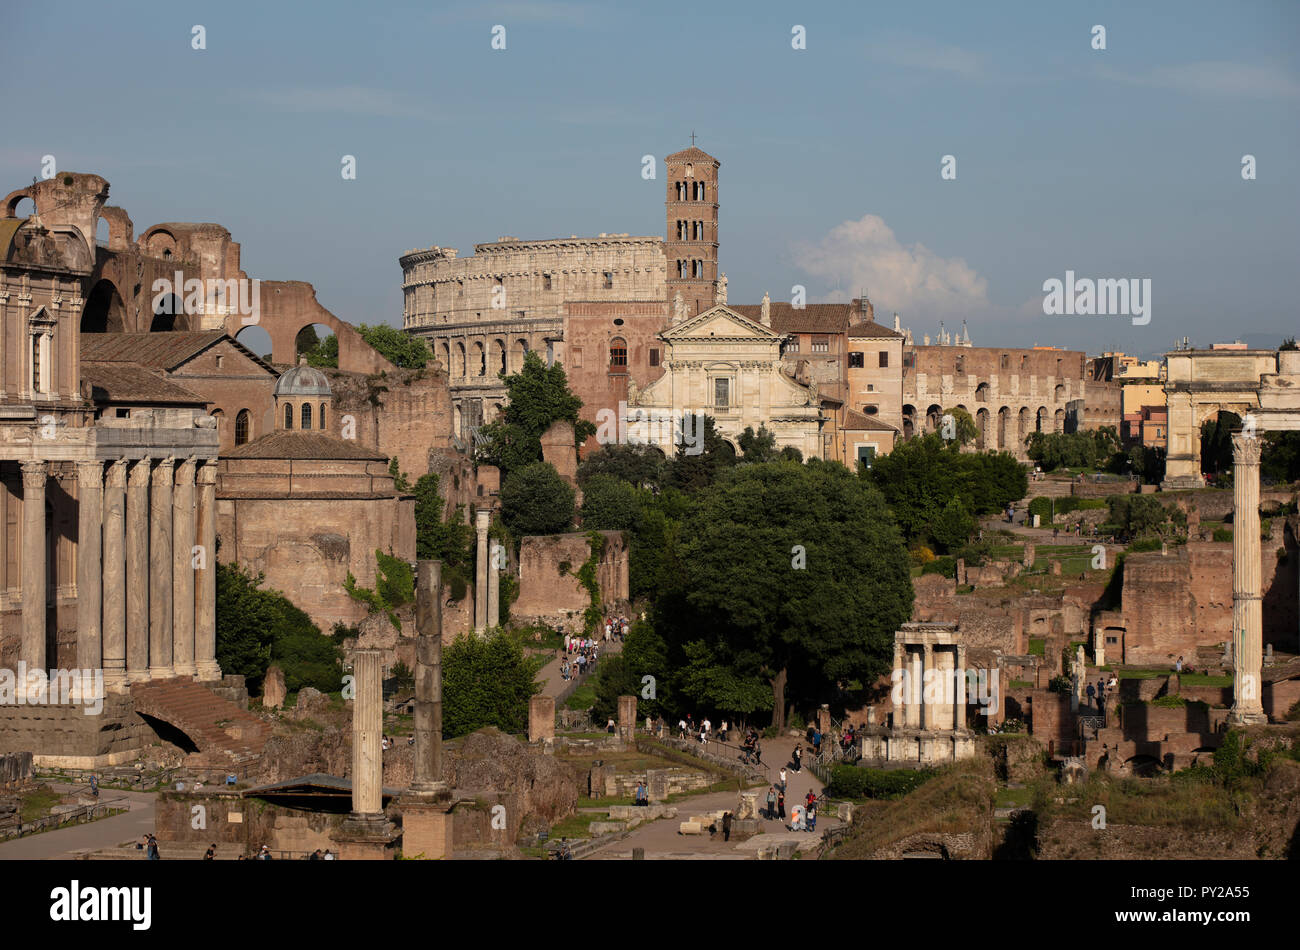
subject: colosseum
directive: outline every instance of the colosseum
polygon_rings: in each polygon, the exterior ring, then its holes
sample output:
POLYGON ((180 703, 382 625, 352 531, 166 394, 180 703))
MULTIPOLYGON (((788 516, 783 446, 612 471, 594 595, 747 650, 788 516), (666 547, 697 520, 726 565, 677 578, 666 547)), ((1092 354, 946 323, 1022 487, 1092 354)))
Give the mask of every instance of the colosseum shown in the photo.
POLYGON ((456 248, 432 247, 403 254, 404 329, 428 341, 436 357, 448 369, 455 416, 455 431, 460 435, 494 418, 505 401, 505 388, 498 374, 518 371, 528 350, 546 354, 548 363, 563 357, 565 303, 664 302, 667 270, 662 237, 601 234, 596 237, 528 241, 506 236, 493 243, 476 244, 473 257, 459 258, 456 248))

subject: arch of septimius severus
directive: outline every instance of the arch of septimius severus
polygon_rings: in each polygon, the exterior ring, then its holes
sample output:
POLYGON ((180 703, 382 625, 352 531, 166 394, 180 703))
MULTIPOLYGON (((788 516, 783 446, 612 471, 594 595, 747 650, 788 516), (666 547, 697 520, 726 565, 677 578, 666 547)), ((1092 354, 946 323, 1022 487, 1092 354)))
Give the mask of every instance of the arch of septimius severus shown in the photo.
POLYGON ((1243 430, 1232 437, 1234 469, 1233 582, 1234 704, 1230 720, 1241 725, 1268 721, 1262 706, 1263 625, 1261 580, 1260 473, 1261 436, 1268 431, 1300 431, 1300 351, 1234 350, 1179 350, 1168 355, 1169 450, 1164 488, 1195 487, 1200 485, 1200 427, 1222 410, 1233 411, 1243 418, 1243 430))

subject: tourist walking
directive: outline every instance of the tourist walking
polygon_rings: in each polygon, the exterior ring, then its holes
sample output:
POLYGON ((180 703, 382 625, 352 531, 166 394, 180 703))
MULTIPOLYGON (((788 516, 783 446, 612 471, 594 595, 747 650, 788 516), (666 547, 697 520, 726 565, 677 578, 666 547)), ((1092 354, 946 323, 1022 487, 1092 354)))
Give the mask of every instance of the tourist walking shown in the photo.
POLYGON ((778 818, 783 821, 786 819, 785 802, 785 796, 783 791, 778 793, 777 802, 777 808, 778 818))
POLYGON ((768 820, 773 820, 776 816, 776 792, 774 786, 770 786, 766 798, 767 809, 766 807, 766 816, 768 820))
POLYGON ((723 814, 722 825, 724 842, 728 842, 730 836, 732 824, 732 815, 730 811, 723 814))

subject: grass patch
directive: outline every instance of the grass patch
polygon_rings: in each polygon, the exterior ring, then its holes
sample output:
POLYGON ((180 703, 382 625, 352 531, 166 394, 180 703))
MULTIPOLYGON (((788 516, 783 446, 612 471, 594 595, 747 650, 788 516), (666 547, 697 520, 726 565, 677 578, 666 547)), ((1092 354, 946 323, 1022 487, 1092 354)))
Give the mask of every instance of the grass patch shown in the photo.
POLYGON ((33 821, 48 816, 52 808, 61 802, 61 796, 47 788, 38 788, 22 796, 19 808, 20 820, 25 823, 33 821))
POLYGON ((565 708, 576 711, 583 711, 592 707, 597 702, 597 695, 594 683, 588 681, 577 688, 565 702, 565 708))

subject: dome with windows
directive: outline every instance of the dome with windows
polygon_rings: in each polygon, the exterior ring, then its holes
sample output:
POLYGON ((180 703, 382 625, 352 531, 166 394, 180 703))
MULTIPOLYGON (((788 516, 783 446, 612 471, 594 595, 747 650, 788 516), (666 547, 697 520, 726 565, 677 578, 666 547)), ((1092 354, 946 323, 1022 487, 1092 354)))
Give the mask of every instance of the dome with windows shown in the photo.
POLYGON ((304 397, 327 397, 333 394, 326 375, 318 369, 308 365, 303 360, 299 364, 281 375, 274 390, 274 396, 295 398, 304 397))

